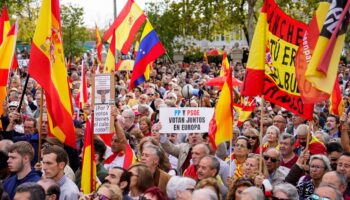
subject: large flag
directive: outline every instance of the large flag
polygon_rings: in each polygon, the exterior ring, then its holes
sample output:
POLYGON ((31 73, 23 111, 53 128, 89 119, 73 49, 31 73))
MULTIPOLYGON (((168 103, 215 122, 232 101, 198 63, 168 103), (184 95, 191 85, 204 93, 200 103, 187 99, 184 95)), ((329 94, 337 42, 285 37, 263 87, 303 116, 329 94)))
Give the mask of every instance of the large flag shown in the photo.
POLYGON ((116 67, 117 60, 116 55, 117 55, 116 52, 117 52, 115 47, 115 43, 116 39, 115 34, 113 34, 112 38, 107 55, 105 62, 105 65, 103 69, 104 73, 110 73, 114 71, 116 67))
POLYGON ((150 22, 147 20, 142 34, 138 51, 136 57, 134 67, 131 78, 130 85, 130 89, 132 89, 137 86, 146 81, 145 73, 148 65, 166 52, 150 22))
POLYGON ((226 51, 224 51, 222 58, 222 64, 220 74, 220 76, 225 76, 225 73, 229 68, 230 67, 229 62, 228 60, 226 51))
POLYGON ((302 42, 303 36, 307 26, 303 23, 292 18, 283 12, 273 0, 265 0, 262 8, 254 34, 247 64, 247 70, 241 93, 242 96, 254 96, 263 95, 266 100, 274 103, 306 119, 312 119, 313 109, 313 104, 304 104, 300 95, 297 85, 295 70, 295 63, 294 59, 299 46, 302 42))
POLYGON ((110 27, 106 32, 102 38, 106 41, 111 41, 113 33, 115 33, 116 40, 115 41, 115 47, 123 53, 127 54, 130 49, 132 43, 136 33, 142 25, 146 18, 142 9, 132 0, 128 0, 125 6, 110 27))
POLYGON ((344 44, 345 35, 349 19, 349 13, 348 13, 350 1, 340 0, 333 0, 332 3, 326 2, 321 2, 307 30, 304 35, 303 42, 303 48, 300 48, 297 54, 296 60, 297 66, 297 76, 299 89, 304 102, 309 103, 321 102, 329 98, 333 90, 337 74, 338 66, 342 49, 344 44), (339 28, 339 32, 335 29, 339 28), (348 7, 344 9, 345 5, 348 7))
POLYGON ((245 98, 241 97, 241 100, 239 104, 234 104, 233 106, 235 110, 238 114, 239 115, 238 119, 237 124, 238 127, 242 126, 244 122, 248 119, 254 110, 256 106, 254 98, 249 97, 245 98))
POLYGON ((84 138, 84 145, 82 153, 83 153, 82 162, 81 184, 81 189, 84 195, 85 194, 89 194, 95 191, 97 183, 96 163, 95 158, 93 136, 93 129, 92 127, 89 119, 87 119, 86 122, 86 128, 84 138))
POLYGON ((45 91, 46 101, 46 105, 48 116, 49 126, 54 136, 58 138, 61 142, 73 147, 76 147, 76 140, 74 132, 74 128, 72 118, 72 107, 67 75, 67 70, 65 65, 61 29, 59 4, 59 0, 43 0, 42 6, 40 10, 39 17, 32 44, 30 54, 29 69, 29 73, 42 87, 45 91))
MULTIPOLYGON (((3 104, 6 100, 7 92, 6 90, 9 74, 13 59, 16 45, 16 41, 17 37, 18 27, 17 23, 15 23, 10 30, 4 39, 2 44, 0 47, 0 104, 3 105, 3 104)), ((1 106, 0 109, 0 115, 4 114, 3 113, 3 106, 1 106)))
POLYGON ((8 14, 7 11, 6 6, 5 6, 2 11, 2 13, 0 19, 0 46, 3 42, 3 41, 7 35, 11 27, 8 14))
POLYGON ((212 119, 209 125, 209 137, 212 144, 214 148, 223 142, 228 141, 232 138, 233 130, 233 109, 232 86, 232 71, 231 67, 226 75, 226 80, 224 84, 220 93, 218 101, 216 105, 214 114, 212 119))
POLYGON ((97 28, 97 24, 95 27, 96 31, 95 29, 96 33, 96 50, 97 56, 98 66, 101 66, 102 64, 102 48, 103 46, 99 31, 98 26, 97 28))

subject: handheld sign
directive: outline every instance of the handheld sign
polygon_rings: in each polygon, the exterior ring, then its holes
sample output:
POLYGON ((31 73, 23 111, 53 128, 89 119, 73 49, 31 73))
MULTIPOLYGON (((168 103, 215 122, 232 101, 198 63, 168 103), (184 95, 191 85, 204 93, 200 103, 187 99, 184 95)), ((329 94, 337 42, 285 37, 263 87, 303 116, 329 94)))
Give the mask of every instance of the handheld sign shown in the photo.
POLYGON ((113 122, 111 118, 111 109, 114 104, 115 100, 114 79, 114 75, 107 73, 109 74, 98 74, 93 76, 92 95, 92 105, 94 109, 94 134, 108 134, 113 132, 113 122))
POLYGON ((214 108, 196 107, 174 108, 176 107, 160 107, 160 116, 159 118, 162 125, 162 130, 161 128, 160 133, 201 133, 208 132, 210 120, 213 118, 214 108))

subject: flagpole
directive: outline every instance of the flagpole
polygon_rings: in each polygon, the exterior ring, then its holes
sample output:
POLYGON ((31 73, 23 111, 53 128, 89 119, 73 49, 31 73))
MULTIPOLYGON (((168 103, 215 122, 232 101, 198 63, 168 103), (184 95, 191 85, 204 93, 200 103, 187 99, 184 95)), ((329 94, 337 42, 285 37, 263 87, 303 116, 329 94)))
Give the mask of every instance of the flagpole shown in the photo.
POLYGON ((43 119, 42 121, 43 115, 43 103, 44 91, 42 87, 41 90, 41 96, 40 100, 39 117, 39 126, 40 124, 38 131, 38 163, 40 160, 41 156, 41 152, 42 136, 42 123, 43 119))
MULTIPOLYGON (((306 151, 309 147, 310 141, 310 137, 312 137, 312 135, 311 135, 314 129, 314 122, 315 121, 311 120, 309 122, 309 131, 307 135, 307 139, 305 149, 306 151)), ((304 164, 305 165, 307 161, 305 159, 304 164)))
POLYGON ((26 81, 25 80, 25 85, 24 85, 21 97, 19 105, 17 109, 17 112, 20 113, 22 102, 23 104, 23 101, 25 93, 29 79, 30 75, 29 77, 29 74, 27 74, 26 81))
POLYGON ((263 150, 262 138, 263 132, 263 125, 264 109, 264 97, 262 94, 261 99, 261 113, 260 124, 259 139, 260 145, 259 143, 260 147, 259 146, 260 150, 260 153, 259 151, 260 156, 259 165, 259 172, 262 174, 263 173, 262 168, 263 162, 262 164, 263 150))
POLYGON ((166 51, 165 54, 171 63, 171 64, 175 64, 174 63, 166 51))

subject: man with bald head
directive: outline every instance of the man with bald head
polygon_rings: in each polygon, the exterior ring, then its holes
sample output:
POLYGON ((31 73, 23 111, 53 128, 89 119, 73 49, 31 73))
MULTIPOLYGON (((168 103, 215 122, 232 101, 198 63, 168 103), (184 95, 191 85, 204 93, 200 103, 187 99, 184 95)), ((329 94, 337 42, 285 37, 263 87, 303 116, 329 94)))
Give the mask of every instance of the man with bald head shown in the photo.
POLYGON ((323 154, 327 153, 326 152, 326 146, 315 137, 311 135, 309 128, 309 126, 304 124, 300 124, 296 130, 297 140, 294 147, 295 147, 295 150, 294 150, 297 155, 300 155, 301 153, 305 148, 306 147, 308 134, 310 134, 309 139, 309 144, 308 148, 310 155, 323 154))
POLYGON ((335 186, 343 195, 346 190, 347 186, 347 179, 345 174, 342 174, 338 172, 334 171, 330 171, 325 173, 322 178, 321 184, 329 184, 335 186))
POLYGON ((210 151, 207 145, 202 143, 195 145, 192 149, 192 164, 188 167, 185 170, 183 175, 186 177, 189 177, 195 179, 193 180, 198 180, 198 175, 197 173, 199 162, 202 158, 209 155, 210 151))

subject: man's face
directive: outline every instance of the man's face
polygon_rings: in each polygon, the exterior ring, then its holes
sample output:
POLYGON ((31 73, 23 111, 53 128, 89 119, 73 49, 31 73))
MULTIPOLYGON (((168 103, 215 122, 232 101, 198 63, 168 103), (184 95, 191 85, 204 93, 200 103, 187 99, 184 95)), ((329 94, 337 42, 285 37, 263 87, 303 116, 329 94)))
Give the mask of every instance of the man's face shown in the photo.
POLYGON ((301 145, 305 147, 307 142, 307 134, 298 134, 297 137, 299 140, 301 145))
POLYGON ((124 139, 120 138, 119 139, 117 134, 114 134, 112 138, 111 144, 111 148, 112 152, 117 153, 118 153, 124 150, 125 149, 125 145, 126 141, 124 139))
POLYGON ((156 155, 156 151, 155 153, 154 150, 149 148, 144 148, 141 155, 141 162, 149 167, 153 167, 158 165, 159 161, 159 159, 156 155))
POLYGON ((9 152, 8 155, 9 157, 7 161, 8 165, 10 171, 15 173, 18 172, 22 171, 24 167, 23 157, 19 154, 16 152, 9 152))
POLYGON ((278 115, 274 117, 273 120, 273 125, 279 128, 279 129, 282 133, 285 129, 286 127, 286 121, 282 116, 278 115))
POLYGON ((329 154, 328 155, 329 161, 330 159, 331 166, 333 170, 336 170, 337 166, 337 162, 341 155, 341 153, 336 151, 334 151, 329 154))
POLYGON ((350 157, 348 156, 342 155, 339 159, 337 165, 337 169, 336 171, 340 173, 345 174, 348 180, 350 180, 350 157))
POLYGON ((333 185, 337 188, 343 193, 346 188, 343 184, 342 186, 341 183, 338 177, 334 171, 330 171, 332 172, 328 172, 323 175, 321 183, 324 184, 328 184, 333 185))
POLYGON ((153 89, 149 88, 150 89, 147 89, 146 93, 149 99, 149 101, 153 101, 155 98, 155 91, 153 89))
POLYGON ((206 179, 204 178, 214 177, 216 173, 216 169, 211 169, 211 159, 209 158, 203 158, 199 163, 199 167, 197 172, 198 174, 198 179, 201 180, 206 179))
POLYGON ((113 168, 109 170, 108 174, 105 179, 105 182, 115 185, 119 185, 120 181, 120 178, 123 172, 121 169, 115 168, 113 168))
POLYGON ((27 134, 33 134, 35 131, 34 122, 32 121, 27 120, 25 121, 24 122, 24 133, 27 134))
POLYGON ((270 173, 274 172, 279 166, 280 164, 279 158, 277 152, 273 150, 268 150, 264 155, 264 160, 266 165, 269 172, 270 173))
POLYGON ((62 172, 62 174, 65 166, 64 162, 58 163, 56 161, 57 155, 53 153, 49 153, 51 154, 44 154, 43 157, 43 163, 42 167, 45 175, 47 178, 50 178, 55 180, 56 177, 59 176, 59 173, 62 172))
POLYGON ((338 126, 336 122, 336 119, 334 117, 331 116, 327 117, 327 119, 326 126, 328 130, 335 130, 339 127, 338 126))
POLYGON ((335 200, 336 198, 336 194, 334 190, 335 189, 333 189, 329 187, 320 187, 316 189, 315 190, 314 194, 318 196, 318 199, 323 199, 328 198, 330 200, 335 200))
POLYGON ((33 199, 31 197, 31 193, 29 192, 16 192, 14 198, 14 200, 29 200, 33 199))
POLYGON ((130 128, 133 124, 134 122, 133 117, 128 115, 129 114, 123 113, 122 112, 122 116, 124 120, 124 130, 126 130, 130 128))
POLYGON ((279 142, 280 146, 280 152, 282 156, 290 155, 293 151, 293 145, 291 145, 291 139, 289 138, 285 138, 287 139, 282 140, 279 142))
POLYGON ((293 126, 294 124, 295 128, 299 125, 303 123, 304 121, 305 120, 301 117, 296 115, 293 115, 292 118, 293 126))
POLYGON ((188 142, 190 145, 194 145, 193 146, 202 142, 202 135, 199 133, 190 133, 188 137, 188 142))
POLYGON ((203 149, 199 146, 195 146, 194 148, 193 146, 192 153, 192 161, 193 165, 198 166, 199 162, 205 155, 205 153, 203 149))

